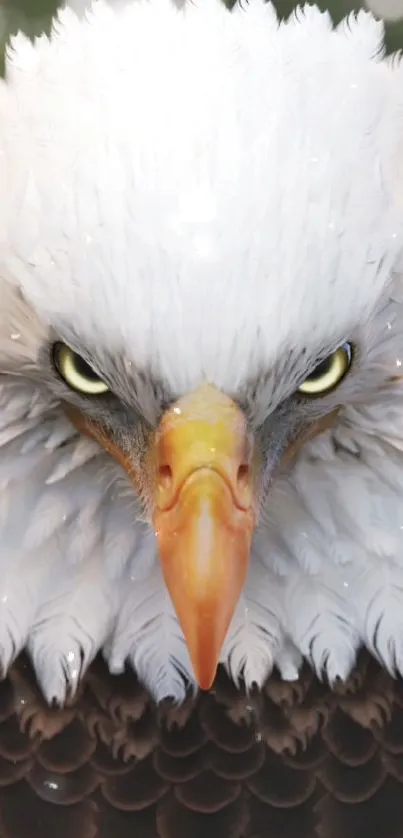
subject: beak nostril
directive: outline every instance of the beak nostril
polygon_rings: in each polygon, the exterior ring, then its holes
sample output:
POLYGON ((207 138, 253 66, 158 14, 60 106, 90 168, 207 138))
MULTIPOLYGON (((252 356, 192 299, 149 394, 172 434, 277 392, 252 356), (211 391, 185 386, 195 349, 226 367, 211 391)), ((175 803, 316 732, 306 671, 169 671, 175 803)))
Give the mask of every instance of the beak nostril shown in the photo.
POLYGON ((237 478, 237 484, 239 489, 244 489, 247 485, 249 480, 249 476, 250 470, 248 464, 241 464, 238 469, 237 478))
POLYGON ((167 490, 171 487, 173 478, 171 466, 167 465, 161 465, 158 470, 158 477, 160 485, 167 490))

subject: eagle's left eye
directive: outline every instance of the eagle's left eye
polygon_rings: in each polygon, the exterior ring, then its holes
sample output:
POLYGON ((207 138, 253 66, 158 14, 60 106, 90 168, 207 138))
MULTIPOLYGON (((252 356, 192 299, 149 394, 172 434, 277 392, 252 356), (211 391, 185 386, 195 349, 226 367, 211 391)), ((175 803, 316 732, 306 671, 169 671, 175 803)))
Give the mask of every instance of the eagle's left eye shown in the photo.
POLYGON ((351 343, 346 342, 324 360, 320 362, 312 372, 299 387, 297 392, 308 397, 319 397, 327 394, 340 384, 349 370, 352 362, 353 352, 351 343))
POLYGON ((108 385, 103 381, 86 361, 77 353, 64 343, 58 342, 53 347, 53 361, 56 369, 60 376, 71 389, 78 393, 89 396, 94 396, 106 393, 109 389, 108 385))

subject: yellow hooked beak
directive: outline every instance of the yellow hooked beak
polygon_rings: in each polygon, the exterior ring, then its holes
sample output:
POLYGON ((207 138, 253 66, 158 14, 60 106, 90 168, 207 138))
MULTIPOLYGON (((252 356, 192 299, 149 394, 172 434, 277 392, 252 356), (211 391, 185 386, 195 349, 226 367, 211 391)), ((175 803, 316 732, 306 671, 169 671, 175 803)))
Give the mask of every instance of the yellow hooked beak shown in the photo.
POLYGON ((116 445, 103 428, 73 406, 66 406, 66 412, 79 431, 97 440, 125 469, 138 490, 145 486, 152 491, 153 521, 164 578, 184 634, 197 681, 202 689, 209 689, 214 679, 222 646, 246 577, 252 538, 256 522, 258 476, 258 464, 244 415, 239 407, 228 397, 206 384, 180 400, 165 413, 155 434, 150 434, 150 448, 143 474, 134 467, 132 457, 116 445))
POLYGON ((256 522, 256 499, 257 471, 244 414, 232 400, 209 385, 203 385, 198 390, 177 402, 163 417, 155 436, 155 500, 153 520, 164 578, 182 627, 197 680, 201 688, 208 689, 213 682, 222 646, 246 577, 252 537, 256 522))

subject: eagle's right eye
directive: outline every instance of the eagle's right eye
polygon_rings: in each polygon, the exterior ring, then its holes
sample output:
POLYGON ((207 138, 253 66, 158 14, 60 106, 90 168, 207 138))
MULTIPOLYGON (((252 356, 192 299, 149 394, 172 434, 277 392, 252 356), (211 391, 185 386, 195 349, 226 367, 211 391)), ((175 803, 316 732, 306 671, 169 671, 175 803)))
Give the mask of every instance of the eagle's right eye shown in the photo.
POLYGON ((88 396, 96 396, 108 392, 109 388, 107 384, 103 381, 86 361, 77 353, 64 343, 58 342, 53 345, 52 355, 54 365, 59 375, 70 388, 76 392, 88 396))
POLYGON ((318 365, 299 387, 297 392, 307 397, 315 398, 327 395, 339 385, 348 372, 351 366, 353 358, 353 348, 351 342, 346 342, 318 365))

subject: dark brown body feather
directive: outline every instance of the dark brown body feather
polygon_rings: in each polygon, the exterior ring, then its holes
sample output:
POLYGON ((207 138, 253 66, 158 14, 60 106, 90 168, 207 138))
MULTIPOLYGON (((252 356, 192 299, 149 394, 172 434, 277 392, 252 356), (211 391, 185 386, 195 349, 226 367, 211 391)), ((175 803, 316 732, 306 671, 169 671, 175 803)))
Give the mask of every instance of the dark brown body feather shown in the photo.
POLYGON ((50 709, 44 704, 26 659, 20 659, 0 687, 0 838, 403 838, 403 688, 364 654, 348 683, 331 691, 306 669, 297 683, 285 683, 272 675, 262 692, 247 697, 220 672, 213 690, 179 708, 168 704, 157 709, 133 674, 112 678, 100 660, 92 667, 78 696, 64 710, 50 709))

